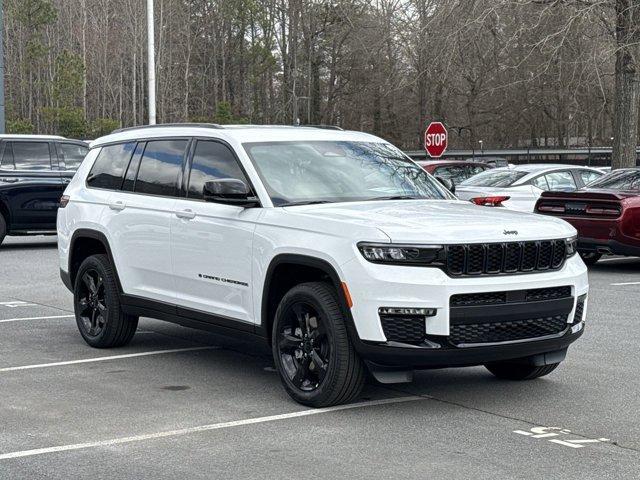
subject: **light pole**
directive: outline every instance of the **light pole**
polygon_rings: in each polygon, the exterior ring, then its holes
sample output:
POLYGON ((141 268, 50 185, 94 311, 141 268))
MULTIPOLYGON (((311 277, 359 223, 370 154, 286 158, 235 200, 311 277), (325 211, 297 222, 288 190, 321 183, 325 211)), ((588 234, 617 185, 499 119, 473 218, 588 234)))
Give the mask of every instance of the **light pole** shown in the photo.
POLYGON ((483 140, 479 140, 478 143, 480 144, 481 156, 482 156, 484 152, 483 149, 483 140))
POLYGON ((156 125, 156 87, 155 64, 155 44, 154 21, 154 5, 153 0, 147 0, 147 9, 148 51, 148 99, 149 125, 156 125))
POLYGON ((3 2, 4 1, 0 0, 0 134, 5 134, 5 96, 4 87, 5 83, 4 78, 4 27, 3 6, 3 2))

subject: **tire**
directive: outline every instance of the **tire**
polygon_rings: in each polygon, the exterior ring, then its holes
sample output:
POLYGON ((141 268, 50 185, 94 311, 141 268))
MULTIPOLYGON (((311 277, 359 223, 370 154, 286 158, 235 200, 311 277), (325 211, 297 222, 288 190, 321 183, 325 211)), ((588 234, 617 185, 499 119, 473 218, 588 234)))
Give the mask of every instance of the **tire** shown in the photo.
POLYGON ((113 268, 107 256, 102 254, 88 257, 82 263, 76 276, 74 288, 74 306, 77 325, 82 336, 89 345, 96 348, 107 348, 120 347, 129 343, 135 334, 138 323, 138 317, 123 313, 120 306, 118 286, 113 268))
POLYGON ((0 212, 0 245, 1 245, 6 235, 7 231, 7 225, 3 215, 0 212))
POLYGON ((501 379, 514 380, 530 380, 547 375, 556 369, 561 364, 559 363, 535 367, 531 365, 505 362, 499 362, 485 365, 486 368, 495 376, 501 379))
POLYGON ((342 309, 339 304, 336 292, 329 284, 321 282, 299 284, 284 295, 276 311, 272 332, 272 348, 275 364, 285 390, 298 403, 314 407, 326 407, 350 402, 358 396, 362 389, 365 379, 365 366, 355 351, 349 339, 342 309))
POLYGON ((602 253, 592 252, 579 252, 579 254, 584 263, 588 266, 592 266, 596 264, 600 259, 602 257, 602 253))

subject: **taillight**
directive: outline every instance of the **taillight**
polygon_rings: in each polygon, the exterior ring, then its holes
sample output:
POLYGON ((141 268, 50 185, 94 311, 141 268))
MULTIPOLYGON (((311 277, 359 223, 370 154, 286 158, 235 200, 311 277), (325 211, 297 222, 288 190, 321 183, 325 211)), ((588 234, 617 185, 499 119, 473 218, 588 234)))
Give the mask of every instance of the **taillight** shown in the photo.
POLYGON ((560 213, 564 213, 565 211, 565 207, 560 205, 539 205, 537 209, 538 211, 543 212, 560 213))
POLYGON ((59 203, 59 208, 65 208, 69 202, 70 200, 70 196, 64 195, 60 198, 59 203))
POLYGON ((502 202, 509 200, 510 196, 490 196, 486 197, 480 197, 472 198, 471 200, 474 204, 484 206, 502 206, 502 202))
POLYGON ((590 206, 586 206, 586 213, 594 215, 601 215, 620 216, 620 210, 616 208, 598 207, 590 206))

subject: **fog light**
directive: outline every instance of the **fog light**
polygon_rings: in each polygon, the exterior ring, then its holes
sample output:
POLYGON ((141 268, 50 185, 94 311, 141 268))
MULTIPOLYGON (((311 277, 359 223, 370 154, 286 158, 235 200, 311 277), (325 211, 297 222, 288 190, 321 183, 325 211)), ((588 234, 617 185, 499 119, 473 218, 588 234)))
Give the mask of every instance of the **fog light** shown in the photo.
POLYGON ((379 315, 396 315, 401 316, 405 315, 428 316, 435 316, 438 309, 424 308, 395 307, 379 307, 379 315))

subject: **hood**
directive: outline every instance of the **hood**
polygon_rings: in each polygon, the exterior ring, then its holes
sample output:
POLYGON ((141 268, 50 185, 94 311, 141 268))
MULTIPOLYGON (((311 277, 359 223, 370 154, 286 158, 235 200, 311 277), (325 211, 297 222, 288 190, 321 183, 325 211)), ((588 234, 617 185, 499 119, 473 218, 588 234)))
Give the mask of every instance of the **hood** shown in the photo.
POLYGON ((565 221, 555 218, 533 214, 512 211, 505 208, 476 206, 468 202, 452 200, 402 200, 398 201, 380 201, 328 204, 292 207, 285 207, 288 213, 311 217, 317 220, 333 221, 354 225, 374 227, 385 233, 393 243, 470 243, 552 239, 572 236, 576 234, 575 229, 565 221))

